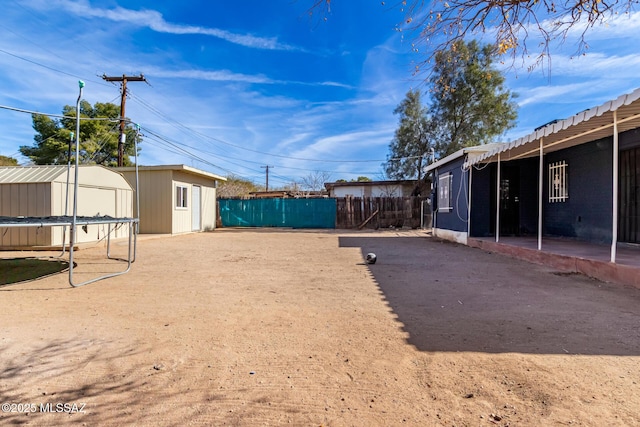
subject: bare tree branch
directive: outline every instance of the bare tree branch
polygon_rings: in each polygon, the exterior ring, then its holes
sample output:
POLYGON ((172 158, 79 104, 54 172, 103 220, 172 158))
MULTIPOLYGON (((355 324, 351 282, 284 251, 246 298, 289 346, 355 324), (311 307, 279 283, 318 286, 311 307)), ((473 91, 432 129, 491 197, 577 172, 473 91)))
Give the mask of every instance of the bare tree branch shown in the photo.
MULTIPOLYGON (((640 4, 640 0, 568 0, 558 2, 554 0, 435 0, 428 2, 424 0, 397 1, 390 7, 399 9, 404 15, 404 19, 395 27, 399 31, 406 31, 419 34, 413 44, 414 52, 424 48, 426 52, 424 60, 416 65, 415 74, 420 73, 424 68, 428 68, 436 52, 450 49, 456 42, 475 35, 489 35, 499 54, 510 55, 514 62, 518 56, 525 60, 530 54, 534 54, 534 64, 529 67, 534 68, 550 60, 550 46, 553 41, 564 42, 571 31, 578 30, 578 40, 577 53, 584 53, 588 47, 587 36, 592 28, 605 22, 616 15, 627 14, 640 4), (530 51, 527 40, 540 38, 535 53, 530 51)), ((311 0, 310 14, 317 9, 321 15, 330 12, 331 0, 311 0)))

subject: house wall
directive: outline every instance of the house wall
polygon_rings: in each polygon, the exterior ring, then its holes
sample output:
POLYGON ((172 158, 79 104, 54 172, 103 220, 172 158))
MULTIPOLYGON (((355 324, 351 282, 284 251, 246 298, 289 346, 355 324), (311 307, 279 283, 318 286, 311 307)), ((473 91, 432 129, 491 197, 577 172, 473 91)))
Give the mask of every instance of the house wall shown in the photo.
POLYGON ((333 194, 329 195, 332 197, 336 197, 338 198, 350 196, 355 197, 364 197, 364 188, 360 186, 356 187, 355 186, 351 187, 343 186, 338 187, 333 187, 333 194))
POLYGON ((612 201, 613 145, 612 138, 607 138, 545 155, 544 199, 544 235, 571 237, 594 242, 610 242, 612 236, 611 232, 612 218, 612 201), (549 203, 548 174, 549 163, 563 160, 567 162, 569 183, 568 198, 565 202, 549 203))
POLYGON ((180 171, 173 171, 173 178, 174 182, 173 189, 174 206, 173 233, 181 233, 193 231, 192 219, 193 201, 193 185, 201 186, 200 199, 200 206, 201 230, 215 228, 216 212, 216 196, 215 181, 210 178, 198 176, 180 171), (175 201, 176 185, 182 185, 188 187, 188 201, 186 209, 176 208, 175 201))
POLYGON ((193 190, 190 182, 178 179, 174 176, 172 188, 172 197, 173 201, 172 206, 173 211, 172 224, 172 233, 176 234, 190 232, 192 231, 192 205, 193 203, 192 198, 193 190), (176 197, 176 190, 179 185, 187 188, 188 195, 186 208, 179 207, 175 206, 177 202, 176 197))
POLYGON ((406 197, 410 196, 413 190, 413 186, 401 185, 382 185, 378 186, 374 186, 372 190, 374 192, 373 197, 406 197))
POLYGON ((401 197, 410 196, 413 190, 413 186, 401 185, 361 185, 353 184, 355 185, 333 187, 329 197, 343 198, 348 196, 355 197, 401 197))
MULTIPOLYGON (((214 179, 180 171, 169 169, 154 169, 152 170, 139 170, 140 224, 140 233, 157 234, 178 234, 192 231, 193 185, 201 186, 200 200, 201 212, 201 230, 215 229, 216 217, 216 198, 217 192, 214 179), (176 189, 178 185, 187 187, 188 196, 187 207, 183 208, 176 207, 176 189)), ((123 171, 122 173, 130 184, 135 188, 135 171, 123 171)), ((136 201, 134 196, 134 206, 136 201)))
POLYGON ((539 192, 538 188, 539 180, 539 158, 530 158, 516 161, 519 168, 519 196, 520 200, 519 205, 519 235, 536 235, 538 228, 538 204, 539 192))
POLYGON ((494 235, 495 229, 495 181, 496 165, 493 163, 477 168, 474 167, 471 173, 471 235, 475 237, 485 237, 494 235))
MULTIPOLYGON (((140 170, 138 176, 138 189, 140 202, 139 213, 139 229, 140 233, 163 234, 172 234, 172 221, 174 205, 174 198, 172 186, 172 170, 140 170)), ((126 171, 121 172, 133 188, 135 188, 135 171, 126 171)), ((137 200, 134 193, 133 207, 135 216, 137 200)))
POLYGON ((206 187, 202 186, 201 196, 202 210, 201 212, 202 230, 207 231, 213 230, 216 226, 217 205, 217 189, 213 187, 206 187))
POLYGON ((459 158, 438 168, 434 182, 434 187, 436 192, 435 203, 436 207, 435 222, 435 228, 466 233, 468 228, 467 222, 468 214, 468 172, 462 172, 462 166, 464 161, 464 157, 459 158), (443 175, 451 172, 453 176, 453 181, 451 187, 451 203, 452 209, 448 211, 441 210, 441 208, 438 204, 439 176, 443 175))
POLYGON ((640 128, 635 129, 622 133, 619 137, 619 148, 621 151, 623 150, 640 147, 640 128))

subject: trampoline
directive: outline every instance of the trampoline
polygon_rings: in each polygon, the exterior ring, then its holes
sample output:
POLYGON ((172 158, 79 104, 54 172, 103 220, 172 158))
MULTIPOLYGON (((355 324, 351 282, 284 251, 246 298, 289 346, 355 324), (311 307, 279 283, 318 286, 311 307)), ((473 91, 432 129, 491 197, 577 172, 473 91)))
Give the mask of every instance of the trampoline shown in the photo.
MULTIPOLYGON (((62 250, 60 257, 64 256, 66 248, 66 241, 64 234, 68 226, 70 231, 68 251, 69 255, 69 284, 73 287, 77 287, 112 277, 124 274, 130 271, 131 264, 135 262, 139 219, 137 212, 139 212, 138 181, 137 139, 135 142, 136 186, 135 190, 138 201, 136 205, 136 217, 86 216, 77 216, 77 209, 78 202, 77 198, 79 182, 78 177, 79 142, 80 112, 80 103, 85 82, 79 81, 80 90, 76 106, 75 163, 75 177, 73 185, 74 190, 73 195, 72 215, 37 217, 18 216, 14 217, 0 216, 0 228, 34 227, 38 228, 63 226, 62 250), (106 258, 126 263, 126 269, 116 272, 104 274, 94 278, 80 282, 74 282, 74 254, 76 243, 76 228, 95 224, 107 226, 106 236, 107 240, 106 258), (126 259, 111 257, 111 232, 122 226, 128 227, 128 250, 126 259)), ((70 141, 67 180, 67 195, 70 186, 71 152, 71 143, 70 141)), ((68 210, 65 206, 65 215, 68 210)))

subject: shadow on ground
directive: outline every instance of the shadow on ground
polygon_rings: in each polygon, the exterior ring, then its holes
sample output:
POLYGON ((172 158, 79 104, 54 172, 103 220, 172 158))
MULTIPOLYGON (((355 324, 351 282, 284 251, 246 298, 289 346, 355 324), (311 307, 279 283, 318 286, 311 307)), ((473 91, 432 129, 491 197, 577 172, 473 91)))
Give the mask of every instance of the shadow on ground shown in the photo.
POLYGON ((69 267, 69 263, 61 259, 51 258, 12 258, 8 259, 0 259, 0 286, 13 284, 35 280, 66 271, 69 267))
POLYGON ((578 275, 563 275, 540 266, 429 237, 400 237, 381 234, 380 237, 340 237, 340 247, 360 247, 364 258, 369 251, 377 254, 377 264, 368 266, 387 302, 409 335, 408 342, 423 351, 466 351, 496 353, 514 352, 540 354, 629 355, 640 355, 640 290, 600 282, 578 275))
MULTIPOLYGON (((151 416, 161 419, 172 411, 163 404, 175 394, 164 389, 155 378, 167 375, 165 368, 156 370, 152 363, 132 364, 131 359, 138 359, 150 350, 140 345, 126 347, 118 346, 111 342, 96 340, 71 339, 67 340, 55 339, 29 348, 8 344, 0 347, 0 402, 21 404, 8 412, 4 405, 0 417, 0 425, 27 425, 49 426, 73 424, 78 425, 140 425, 151 416)), ((188 420, 165 422, 167 426, 177 426, 188 420)))

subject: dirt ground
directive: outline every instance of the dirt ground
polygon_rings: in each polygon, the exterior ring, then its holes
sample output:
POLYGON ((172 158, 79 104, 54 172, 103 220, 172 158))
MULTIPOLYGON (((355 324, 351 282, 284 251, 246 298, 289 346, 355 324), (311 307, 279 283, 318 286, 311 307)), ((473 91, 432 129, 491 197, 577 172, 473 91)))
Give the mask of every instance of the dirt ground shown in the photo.
MULTIPOLYGON (((137 260, 128 274, 72 290, 63 274, 0 288, 0 400, 3 404, 0 425, 173 426, 401 426, 640 426, 640 290, 562 274, 538 266, 459 245, 437 241, 421 231, 301 231, 275 230, 230 230, 139 240, 137 260), (379 261, 374 266, 362 263, 367 252, 375 252, 379 261)), ((102 246, 77 252, 80 274, 111 270, 113 262, 104 260, 102 246)), ((114 251, 125 253, 121 242, 114 251)))

